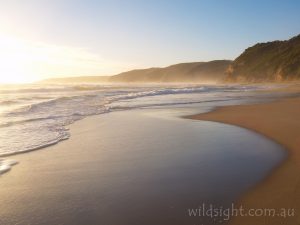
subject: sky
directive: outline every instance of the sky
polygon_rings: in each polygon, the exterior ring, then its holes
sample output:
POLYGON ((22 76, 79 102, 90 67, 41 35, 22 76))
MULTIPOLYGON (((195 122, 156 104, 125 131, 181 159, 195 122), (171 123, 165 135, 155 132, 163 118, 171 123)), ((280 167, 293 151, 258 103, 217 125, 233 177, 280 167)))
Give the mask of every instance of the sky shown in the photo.
POLYGON ((0 82, 21 82, 37 80, 52 77, 90 75, 109 75, 136 68, 160 67, 183 62, 208 61, 218 59, 234 59, 248 47, 258 42, 288 39, 300 33, 300 1, 294 0, 280 1, 276 0, 170 0, 61 0, 0 0, 0 82))

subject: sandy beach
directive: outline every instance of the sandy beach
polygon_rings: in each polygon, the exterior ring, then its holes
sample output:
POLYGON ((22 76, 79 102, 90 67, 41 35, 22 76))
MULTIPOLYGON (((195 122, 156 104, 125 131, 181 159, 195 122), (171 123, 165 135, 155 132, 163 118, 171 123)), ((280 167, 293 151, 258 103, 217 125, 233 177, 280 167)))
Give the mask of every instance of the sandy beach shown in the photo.
MULTIPOLYGON (((229 208, 233 202, 237 206, 241 205, 245 208, 298 208, 298 177, 297 173, 300 159, 296 149, 299 144, 299 98, 285 96, 294 96, 297 91, 296 86, 276 90, 247 86, 225 92, 191 96, 202 101, 195 104, 190 104, 116 111, 99 115, 90 116, 69 125, 65 131, 70 131, 70 138, 59 143, 34 151, 5 157, 5 160, 12 160, 19 163, 0 176, 0 224, 11 225, 19 224, 42 225, 62 224, 67 225, 95 224, 118 225, 161 225, 227 224, 229 218, 225 215, 212 216, 190 213, 204 204, 207 208, 212 204, 216 209, 229 208), (194 115, 201 113, 186 120, 185 115, 194 115), (216 107, 216 110, 206 113, 216 107)), ((296 224, 297 215, 289 218, 251 217, 235 217, 230 221, 234 224, 296 224)), ((44 129, 34 129, 35 133, 24 133, 30 137, 44 129)), ((189 95, 183 98, 181 94, 179 99, 187 101, 189 95)), ((127 101, 118 104, 129 106, 127 101)), ((59 109, 68 108, 63 103, 59 109)), ((87 98, 82 98, 83 103, 87 104, 87 98)), ((144 105, 146 98, 140 98, 144 105)), ((57 109, 50 104, 52 111, 57 109)), ((42 119, 40 125, 46 124, 42 119)))
POLYGON ((275 216, 275 217, 258 216, 254 217, 246 216, 245 217, 239 216, 232 219, 230 224, 237 225, 241 225, 254 224, 258 225, 263 224, 265 225, 270 224, 275 225, 284 224, 288 225, 299 224, 300 220, 299 212, 300 208, 300 188, 299 184, 300 174, 300 122, 299 118, 300 112, 300 98, 289 98, 270 103, 247 105, 221 107, 211 112, 197 115, 188 118, 202 120, 220 122, 250 129, 264 135, 285 147, 288 152, 288 158, 269 176, 260 184, 240 199, 239 203, 246 208, 251 209, 268 208, 270 209, 295 208, 295 216, 288 217, 284 218, 275 216))
POLYGON ((169 110, 154 109, 118 112, 89 117, 70 125, 71 138, 67 140, 41 150, 8 157, 19 162, 12 170, 0 176, 0 224, 10 225, 17 224, 44 225, 62 224, 66 225, 97 224, 117 225, 192 224, 215 224, 214 218, 209 218, 189 215, 188 210, 195 208, 204 203, 226 207, 264 178, 275 166, 282 161, 283 151, 279 145, 249 130, 229 125, 204 121, 187 120, 176 116, 177 109, 169 110), (239 146, 245 146, 242 150, 239 146))

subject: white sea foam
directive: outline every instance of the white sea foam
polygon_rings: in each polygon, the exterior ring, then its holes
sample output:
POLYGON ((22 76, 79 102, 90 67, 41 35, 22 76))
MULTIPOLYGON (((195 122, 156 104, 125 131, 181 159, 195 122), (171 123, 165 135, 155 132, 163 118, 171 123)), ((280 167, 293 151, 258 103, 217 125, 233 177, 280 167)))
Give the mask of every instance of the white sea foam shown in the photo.
POLYGON ((14 160, 0 159, 0 175, 4 173, 9 171, 10 170, 12 166, 16 165, 18 162, 14 160))

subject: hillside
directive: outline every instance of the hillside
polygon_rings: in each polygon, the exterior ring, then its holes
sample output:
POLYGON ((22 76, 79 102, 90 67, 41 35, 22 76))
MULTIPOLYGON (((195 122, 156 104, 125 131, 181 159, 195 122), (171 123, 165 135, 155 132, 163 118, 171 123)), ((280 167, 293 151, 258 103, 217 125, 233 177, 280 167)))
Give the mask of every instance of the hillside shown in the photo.
POLYGON ((225 78, 225 73, 226 69, 231 62, 230 60, 216 60, 214 61, 206 62, 202 62, 184 63, 172 65, 164 68, 154 68, 134 70, 122 73, 111 77, 108 81, 117 82, 216 82, 220 81, 225 78))
POLYGON ((48 79, 41 81, 44 83, 86 83, 119 82, 174 82, 217 82, 222 81, 225 77, 225 73, 226 69, 232 61, 228 60, 216 60, 214 61, 206 62, 202 62, 184 63, 173 65, 163 68, 158 68, 140 69, 124 72, 116 75, 110 76, 86 76, 76 77, 54 78, 48 79))
POLYGON ((228 67, 226 79, 227 81, 248 82, 277 81, 290 81, 295 80, 300 78, 300 34, 299 36, 294 37, 289 40, 283 41, 276 41, 264 43, 260 43, 253 46, 247 49, 238 57, 234 60, 232 64, 228 67))

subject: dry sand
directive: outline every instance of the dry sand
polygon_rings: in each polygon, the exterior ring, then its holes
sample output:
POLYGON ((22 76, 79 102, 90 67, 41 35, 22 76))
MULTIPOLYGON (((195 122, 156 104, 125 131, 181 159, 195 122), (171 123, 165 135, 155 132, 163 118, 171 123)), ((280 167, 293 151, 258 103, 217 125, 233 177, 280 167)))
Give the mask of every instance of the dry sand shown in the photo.
POLYGON ((243 217, 239 216, 232 219, 230 224, 239 225, 258 225, 262 224, 275 225, 293 225, 300 224, 300 185, 299 181, 300 177, 300 98, 291 98, 281 100, 277 102, 249 105, 229 106, 218 108, 215 111, 188 117, 194 119, 212 121, 226 123, 250 129, 266 136, 272 139, 286 148, 289 153, 287 160, 281 165, 268 177, 260 184, 256 188, 252 190, 238 202, 245 208, 252 208, 256 209, 261 208, 273 208, 277 209, 281 212, 281 208, 295 208, 295 216, 287 217, 286 218, 277 216, 273 217, 266 216, 248 217, 243 217))

